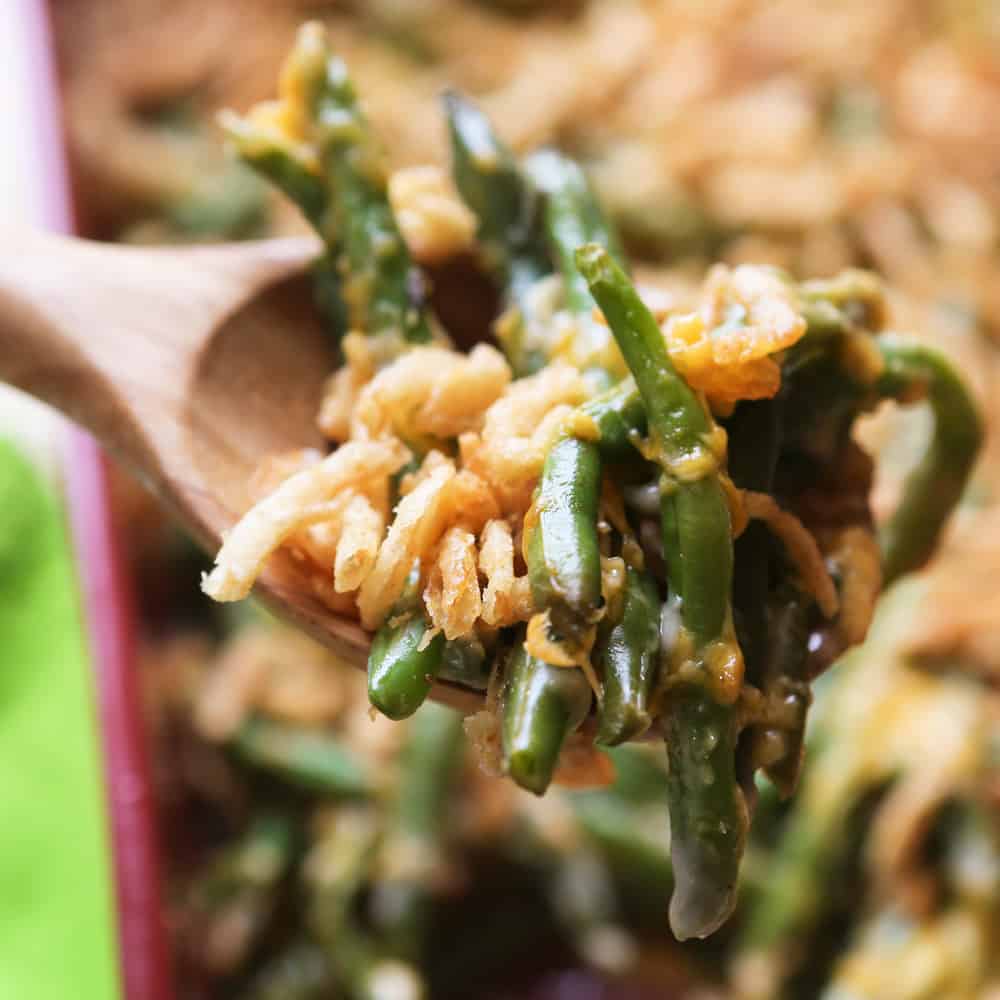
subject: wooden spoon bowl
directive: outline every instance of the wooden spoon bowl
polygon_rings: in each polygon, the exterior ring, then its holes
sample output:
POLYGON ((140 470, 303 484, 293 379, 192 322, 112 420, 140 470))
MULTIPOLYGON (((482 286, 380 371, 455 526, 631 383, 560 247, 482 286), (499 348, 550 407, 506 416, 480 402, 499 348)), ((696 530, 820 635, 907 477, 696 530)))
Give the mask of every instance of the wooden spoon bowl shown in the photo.
MULTIPOLYGON (((250 505, 248 483, 259 462, 268 455, 305 447, 325 447, 314 423, 324 381, 336 365, 334 348, 312 305, 312 290, 302 272, 319 247, 312 239, 275 240, 210 247, 177 249, 131 248, 25 232, 0 235, 0 378, 55 406, 93 432, 111 452, 135 471, 207 550, 214 553, 225 534, 250 505)), ((255 588, 256 597, 277 614, 306 630, 351 665, 364 669, 371 637, 355 621, 334 613, 314 597, 293 560, 280 553, 270 559, 255 588)), ((431 696, 468 712, 481 705, 481 694, 440 682, 431 696)))

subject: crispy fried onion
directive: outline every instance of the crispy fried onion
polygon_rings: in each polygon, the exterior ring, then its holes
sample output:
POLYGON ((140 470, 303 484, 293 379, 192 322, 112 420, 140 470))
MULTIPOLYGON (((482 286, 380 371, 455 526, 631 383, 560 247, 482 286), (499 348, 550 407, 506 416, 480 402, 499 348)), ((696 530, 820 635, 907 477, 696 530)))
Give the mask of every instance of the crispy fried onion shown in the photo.
POLYGON ((775 271, 763 267, 741 266, 732 270, 719 264, 709 272, 699 308, 693 312, 669 317, 663 327, 669 353, 679 372, 692 387, 705 393, 713 407, 720 412, 728 412, 740 399, 760 399, 775 396, 780 386, 780 368, 772 356, 796 343, 805 333, 806 324, 796 307, 792 290, 775 271))
POLYGON ((330 503, 349 489, 363 491, 367 486, 376 487, 407 461, 408 450, 397 440, 374 442, 350 442, 319 462, 295 473, 246 513, 226 536, 212 571, 203 577, 202 590, 218 601, 234 601, 247 596, 266 559, 293 533, 330 516, 330 503))

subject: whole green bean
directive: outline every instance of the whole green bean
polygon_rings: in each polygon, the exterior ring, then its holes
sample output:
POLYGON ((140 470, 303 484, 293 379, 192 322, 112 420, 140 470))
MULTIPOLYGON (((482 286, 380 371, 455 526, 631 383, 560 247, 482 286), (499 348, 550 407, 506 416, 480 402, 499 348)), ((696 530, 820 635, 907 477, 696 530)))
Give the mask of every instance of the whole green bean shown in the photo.
POLYGON ((901 337, 882 335, 876 340, 885 365, 877 384, 880 394, 907 402, 916 396, 928 399, 934 418, 933 435, 924 455, 905 483, 902 502, 880 533, 886 584, 922 566, 932 553, 945 521, 964 491, 983 440, 982 422, 976 406, 962 380, 943 356, 929 347, 901 337))
POLYGON ((451 144, 453 177, 460 194, 477 219, 479 241, 486 266, 502 289, 505 310, 517 310, 517 317, 497 331, 505 351, 517 375, 532 374, 546 363, 544 345, 535 342, 533 306, 531 292, 536 281, 552 272, 539 222, 539 198, 533 185, 524 174, 511 152, 495 133, 488 119, 473 103, 457 92, 449 91, 443 97, 451 144))
POLYGON ((581 669, 555 667, 528 655, 521 642, 517 644, 507 662, 503 701, 502 739, 504 768, 519 786, 538 795, 543 794, 549 785, 565 740, 583 721, 590 709, 592 693, 581 669))
POLYGON ((652 717, 651 699, 659 674, 660 640, 660 600, 655 581, 650 575, 630 567, 627 571, 620 616, 599 640, 597 663, 603 682, 603 696, 598 709, 596 742, 603 746, 614 746, 640 735, 649 727, 652 717))
POLYGON ((237 731, 230 744, 235 754, 247 763, 304 789, 332 796, 351 798, 369 795, 372 790, 372 781, 365 763, 331 734, 256 717, 249 720, 237 731))
POLYGON ((713 421, 704 404, 675 371, 660 329, 626 276, 604 248, 591 244, 578 251, 576 261, 612 330, 645 402, 650 432, 663 470, 661 517, 669 586, 690 648, 690 662, 668 682, 664 716, 670 767, 667 794, 671 817, 671 844, 675 881, 669 920, 679 939, 710 934, 729 916, 735 904, 738 870, 748 828, 748 809, 736 777, 735 756, 738 722, 734 704, 740 676, 717 677, 716 658, 734 663, 730 602, 733 550, 728 506, 718 474, 719 457, 712 450, 713 421))
POLYGON ((602 604, 601 587, 602 582, 599 543, 597 526, 601 475, 600 455, 595 443, 566 435, 558 438, 548 452, 533 503, 537 519, 526 538, 526 558, 535 606, 549 610, 549 625, 557 638, 576 645, 595 620, 602 604))
POLYGON ((422 282, 396 224, 387 194, 385 173, 367 121, 360 108, 353 83, 343 62, 331 54, 323 27, 313 22, 302 27, 292 59, 306 95, 328 193, 328 203, 318 225, 328 245, 338 243, 342 249, 340 264, 344 277, 343 292, 353 327, 371 334, 393 333, 412 343, 428 342, 432 337, 424 314, 422 282))

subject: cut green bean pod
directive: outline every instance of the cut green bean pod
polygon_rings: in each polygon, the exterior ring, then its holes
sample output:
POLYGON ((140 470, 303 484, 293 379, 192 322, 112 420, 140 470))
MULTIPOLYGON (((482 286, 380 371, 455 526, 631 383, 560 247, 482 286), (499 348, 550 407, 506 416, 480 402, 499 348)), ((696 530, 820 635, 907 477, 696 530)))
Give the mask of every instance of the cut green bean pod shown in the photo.
POLYGON ((876 340, 885 365, 877 386, 881 394, 907 402, 915 398, 926 398, 935 419, 932 438, 924 455, 905 483, 902 501, 880 534, 886 584, 903 574, 920 568, 932 554, 946 519, 963 494, 983 439, 982 421, 964 383, 945 358, 929 347, 901 337, 883 335, 876 340))
POLYGON ((692 651, 684 672, 669 679, 664 714, 670 768, 668 786, 675 888, 670 907, 671 926, 679 939, 708 936, 729 916, 735 904, 738 870, 748 827, 748 807, 737 781, 735 759, 737 716, 734 704, 740 676, 717 677, 719 660, 730 663, 730 674, 737 669, 738 651, 733 649, 730 601, 733 567, 733 549, 728 506, 718 474, 719 457, 711 451, 714 423, 703 402, 673 368, 661 331, 623 271, 604 248, 590 244, 577 252, 577 263, 612 330, 645 403, 649 427, 663 472, 661 519, 671 598, 678 608, 684 636, 692 651))
POLYGON ((330 733, 259 718, 249 719, 238 731, 231 742, 232 749, 243 761, 303 789, 337 797, 351 798, 368 795, 372 790, 372 781, 364 762, 330 733))
POLYGON ((596 743, 605 746, 614 746, 641 735, 652 722, 652 698, 659 675, 660 647, 660 600, 655 581, 650 575, 630 567, 627 571, 620 616, 600 638, 596 658, 599 673, 603 680, 603 695, 598 709, 596 743))
POLYGON ((518 644, 508 658, 503 701, 502 741, 504 769, 519 786, 538 795, 543 794, 549 785, 566 738, 583 722, 590 710, 592 691, 581 669, 554 667, 528 655, 522 644, 518 644))

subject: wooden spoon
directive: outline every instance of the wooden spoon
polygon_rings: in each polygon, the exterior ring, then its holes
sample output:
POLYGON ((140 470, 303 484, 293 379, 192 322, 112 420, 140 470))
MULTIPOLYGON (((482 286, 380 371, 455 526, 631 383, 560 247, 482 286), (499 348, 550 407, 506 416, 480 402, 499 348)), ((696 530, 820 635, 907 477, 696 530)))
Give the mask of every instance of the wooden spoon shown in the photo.
MULTIPOLYGON (((116 456, 132 468, 208 551, 215 553, 223 534, 251 504, 246 485, 261 459, 269 454, 324 444, 314 424, 323 382, 335 366, 334 352, 312 306, 312 291, 303 271, 320 247, 312 239, 287 239, 194 248, 131 248, 25 231, 0 233, 0 378, 50 404, 89 429, 116 456)), ((348 663, 364 669, 371 637, 354 621, 335 614, 310 594, 292 561, 278 553, 268 563, 255 588, 256 595, 278 615, 305 629, 348 663)), ((436 699, 468 712, 480 707, 480 694, 441 682, 431 692, 436 699)))

